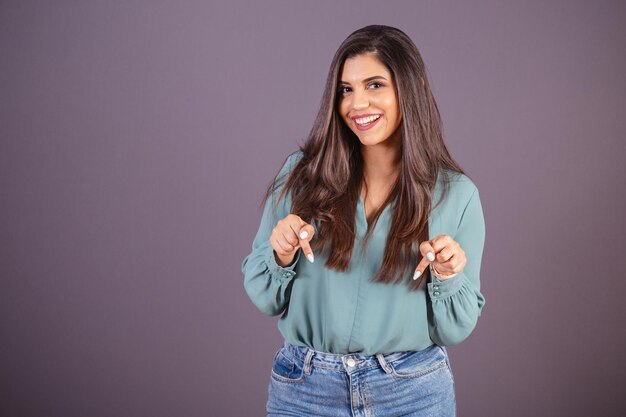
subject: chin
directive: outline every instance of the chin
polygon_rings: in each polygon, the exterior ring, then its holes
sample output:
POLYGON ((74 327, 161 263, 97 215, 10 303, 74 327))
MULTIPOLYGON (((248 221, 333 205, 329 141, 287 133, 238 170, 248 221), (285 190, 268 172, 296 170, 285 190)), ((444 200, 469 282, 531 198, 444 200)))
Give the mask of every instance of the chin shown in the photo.
POLYGON ((381 143, 380 141, 366 141, 360 140, 361 145, 364 146, 373 146, 377 145, 381 143))
POLYGON ((371 146, 378 145, 386 141, 386 139, 382 139, 378 137, 373 138, 371 137, 361 137, 357 135, 357 137, 360 143, 364 146, 371 146))

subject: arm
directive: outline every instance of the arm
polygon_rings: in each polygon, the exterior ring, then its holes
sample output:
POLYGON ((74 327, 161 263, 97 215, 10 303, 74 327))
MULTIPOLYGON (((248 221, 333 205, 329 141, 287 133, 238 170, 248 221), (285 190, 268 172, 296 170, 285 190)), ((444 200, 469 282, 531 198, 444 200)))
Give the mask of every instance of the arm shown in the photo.
POLYGON ((477 190, 473 191, 462 215, 454 239, 458 242, 465 252, 467 262, 463 270, 451 278, 440 280, 434 276, 427 287, 431 302, 432 314, 432 319, 429 324, 430 338, 439 345, 453 345, 459 343, 469 336, 475 327, 485 301, 484 297, 480 292, 480 268, 485 236, 485 226, 482 208, 477 190))
MULTIPOLYGON (((244 287, 252 302, 264 313, 268 315, 278 315, 284 310, 289 301, 291 282, 296 274, 294 270, 300 257, 299 250, 290 266, 280 267, 276 261, 274 251, 269 242, 269 238, 278 220, 289 214, 290 208, 290 202, 288 197, 284 197, 276 207, 275 200, 280 194, 281 190, 280 186, 268 199, 265 205, 260 225, 252 246, 252 251, 244 260, 242 264, 242 271, 244 275, 244 287)), ((284 176, 290 169, 293 163, 292 156, 283 167, 277 178, 284 176)))

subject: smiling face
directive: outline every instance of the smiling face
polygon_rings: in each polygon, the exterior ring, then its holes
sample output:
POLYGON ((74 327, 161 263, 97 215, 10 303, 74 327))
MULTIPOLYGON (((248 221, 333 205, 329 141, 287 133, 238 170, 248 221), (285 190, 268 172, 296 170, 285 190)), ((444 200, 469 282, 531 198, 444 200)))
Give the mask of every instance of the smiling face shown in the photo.
POLYGON ((346 125, 351 129, 364 146, 371 146, 380 144, 392 137, 399 139, 398 133, 402 118, 397 97, 395 84, 391 75, 388 70, 372 52, 346 59, 340 76, 339 87, 339 98, 338 111, 346 125))

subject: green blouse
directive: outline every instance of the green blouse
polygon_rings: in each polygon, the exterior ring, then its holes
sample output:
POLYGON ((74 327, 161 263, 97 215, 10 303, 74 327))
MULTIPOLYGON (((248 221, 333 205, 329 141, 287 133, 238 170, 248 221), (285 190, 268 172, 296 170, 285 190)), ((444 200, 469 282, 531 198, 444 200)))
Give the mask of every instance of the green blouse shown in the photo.
MULTIPOLYGON (((480 291, 479 275, 485 235, 484 218, 477 188, 467 176, 454 173, 446 199, 429 216, 429 234, 431 239, 442 234, 448 234, 462 246, 467 258, 467 264, 461 273, 444 281, 432 276, 429 283, 418 291, 411 291, 406 284, 412 277, 414 271, 408 271, 402 283, 388 284, 373 282, 372 278, 380 268, 391 220, 391 210, 388 205, 379 217, 365 251, 360 249, 367 227, 362 199, 358 203, 356 213, 356 239, 350 265, 345 273, 324 267, 327 258, 321 253, 315 253, 315 261, 312 265, 299 252, 291 266, 283 268, 277 264, 268 239, 278 220, 290 214, 291 202, 288 194, 273 209, 274 201, 280 193, 280 186, 266 202, 260 226, 252 245, 252 251, 243 261, 244 286, 253 303, 266 315, 281 315, 277 325, 285 340, 297 345, 303 345, 319 351, 341 354, 351 353, 372 354, 422 350, 433 344, 452 345, 461 342, 473 331, 485 301, 480 291)), ((278 177, 289 174, 302 154, 297 152, 289 156, 278 177)), ((435 186, 433 201, 437 202, 442 190, 441 180, 435 186)))

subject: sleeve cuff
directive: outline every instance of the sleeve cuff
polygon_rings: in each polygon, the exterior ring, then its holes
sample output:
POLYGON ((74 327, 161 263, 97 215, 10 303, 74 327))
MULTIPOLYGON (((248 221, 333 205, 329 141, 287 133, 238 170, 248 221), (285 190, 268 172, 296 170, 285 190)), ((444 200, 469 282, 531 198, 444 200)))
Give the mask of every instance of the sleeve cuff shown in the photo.
POLYGON ((266 261, 270 271, 271 275, 278 278, 283 280, 287 280, 292 278, 297 274, 294 270, 296 266, 300 256, 300 250, 298 250, 295 257, 293 262, 289 266, 283 267, 277 264, 273 248, 270 246, 266 257, 266 261))
POLYGON ((462 279, 464 275, 462 272, 454 276, 445 280, 441 280, 437 278, 434 274, 431 274, 431 282, 427 284, 428 289, 431 299, 440 299, 447 298, 457 293, 460 289, 463 283, 462 279))

